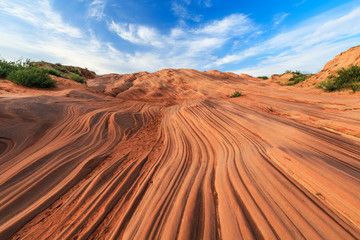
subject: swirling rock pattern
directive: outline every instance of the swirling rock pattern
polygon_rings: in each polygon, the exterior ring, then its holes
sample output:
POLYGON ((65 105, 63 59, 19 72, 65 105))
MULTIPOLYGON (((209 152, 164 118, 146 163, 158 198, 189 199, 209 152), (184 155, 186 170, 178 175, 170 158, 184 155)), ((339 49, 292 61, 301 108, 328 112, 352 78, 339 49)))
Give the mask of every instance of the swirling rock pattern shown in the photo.
POLYGON ((23 94, 1 94, 0 99, 0 239, 360 239, 360 102, 357 95, 339 94, 326 94, 315 91, 279 86, 246 76, 214 71, 172 70, 126 75, 105 75, 88 81, 88 85, 102 93, 97 94, 81 89, 23 94), (230 99, 226 97, 236 89, 243 93, 242 97, 230 99))

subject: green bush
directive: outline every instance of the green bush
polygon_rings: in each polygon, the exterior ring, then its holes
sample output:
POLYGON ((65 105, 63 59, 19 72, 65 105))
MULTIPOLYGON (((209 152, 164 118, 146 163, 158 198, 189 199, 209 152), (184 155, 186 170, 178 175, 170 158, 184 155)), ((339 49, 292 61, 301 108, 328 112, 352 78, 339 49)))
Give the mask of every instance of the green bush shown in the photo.
POLYGON ((68 73, 68 70, 67 72, 66 68, 60 66, 56 66, 56 70, 64 73, 68 73))
POLYGON ((15 71, 13 71, 8 75, 8 79, 16 84, 28 87, 47 88, 55 87, 56 86, 56 82, 51 79, 48 74, 45 70, 40 68, 29 67, 27 68, 19 69, 15 71))
POLYGON ((49 74, 59 77, 61 77, 61 76, 60 72, 55 69, 53 69, 51 68, 49 72, 49 74))
POLYGON ((290 86, 295 85, 299 83, 304 81, 310 77, 300 73, 301 74, 294 74, 294 76, 288 80, 288 81, 287 85, 290 86))
POLYGON ((355 83, 355 82, 351 84, 350 87, 352 89, 353 93, 355 93, 360 90, 360 86, 359 83, 355 83))
POLYGON ((331 92, 337 90, 337 87, 334 81, 330 79, 326 80, 325 80, 321 82, 320 83, 318 86, 319 88, 323 89, 323 91, 327 92, 331 92))
POLYGON ((287 70, 283 73, 285 74, 289 73, 296 74, 300 74, 302 73, 298 70, 294 71, 290 70, 287 70))
POLYGON ((85 83, 84 78, 79 76, 80 75, 74 74, 73 73, 70 77, 70 79, 71 79, 77 82, 81 83, 85 83))
POLYGON ((324 90, 322 91, 330 92, 338 90, 345 88, 350 88, 355 92, 359 90, 360 76, 360 67, 355 65, 351 65, 348 69, 342 68, 337 71, 337 76, 332 75, 328 76, 327 80, 321 82, 318 87, 322 89, 324 90))
POLYGON ((48 73, 55 76, 60 77, 61 77, 61 73, 57 70, 52 68, 43 67, 42 69, 48 73))
POLYGON ((234 98, 242 96, 242 93, 235 90, 235 93, 234 91, 233 95, 230 96, 230 98, 234 98))
POLYGON ((18 67, 13 64, 4 60, 0 60, 0 78, 6 78, 9 74, 11 72, 17 69, 17 68, 18 67))
POLYGON ((0 60, 0 78, 7 78, 7 76, 12 72, 21 69, 23 69, 30 66, 30 60, 28 59, 27 58, 26 62, 21 62, 23 61, 19 60, 15 62, 11 62, 4 60, 0 60))
POLYGON ((81 74, 78 69, 74 68, 70 69, 70 72, 74 73, 81 76, 81 74))
POLYGON ((257 78, 265 80, 269 79, 268 78, 267 76, 261 76, 257 77, 257 78))

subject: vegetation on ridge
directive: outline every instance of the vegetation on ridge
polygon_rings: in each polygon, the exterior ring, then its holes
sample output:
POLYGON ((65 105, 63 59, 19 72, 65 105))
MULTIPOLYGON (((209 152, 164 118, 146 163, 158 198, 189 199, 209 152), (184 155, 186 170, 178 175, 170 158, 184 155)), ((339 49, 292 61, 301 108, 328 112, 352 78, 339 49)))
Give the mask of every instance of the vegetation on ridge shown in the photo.
POLYGON ((8 76, 11 72, 30 67, 30 60, 28 59, 24 62, 23 62, 20 60, 13 62, 8 61, 1 59, 0 60, 0 78, 7 78, 8 76))
POLYGON ((288 86, 292 86, 304 81, 310 77, 314 75, 312 74, 310 74, 306 75, 301 73, 297 71, 298 72, 292 73, 295 75, 289 79, 287 84, 288 86))
POLYGON ((86 83, 85 79, 87 78, 83 74, 84 70, 85 71, 89 73, 85 75, 97 75, 93 72, 89 71, 86 69, 82 69, 78 67, 70 66, 66 66, 59 63, 53 64, 42 61, 40 62, 35 62, 34 64, 38 67, 49 69, 49 74, 64 78, 73 80, 80 83, 86 83))
POLYGON ((287 74, 289 73, 298 75, 302 73, 298 70, 294 71, 290 70, 286 70, 282 75, 287 74))
POLYGON ((42 67, 43 70, 47 72, 51 75, 57 76, 58 77, 62 77, 60 72, 57 70, 52 68, 42 67))
POLYGON ((86 83, 85 78, 93 78, 96 74, 86 69, 82 69, 78 67, 70 66, 65 66, 59 63, 53 64, 42 61, 40 62, 31 62, 29 58, 25 61, 20 60, 12 62, 0 58, 0 78, 5 78, 19 85, 22 85, 27 87, 48 88, 56 86, 56 81, 52 80, 49 75, 69 79, 81 83, 86 83))
POLYGON ((73 73, 72 75, 71 73, 70 79, 80 83, 85 83, 85 80, 84 82, 85 78, 81 76, 80 76, 77 74, 73 73))
POLYGON ((6 78, 16 84, 28 87, 48 88, 56 86, 56 82, 49 77, 49 73, 46 69, 38 68, 31 63, 28 58, 24 63, 20 60, 14 62, 10 62, 5 60, 0 60, 0 78, 6 78))
POLYGON ((55 87, 56 86, 56 82, 50 78, 48 72, 45 70, 40 68, 32 67, 26 67, 28 68, 21 69, 14 71, 10 72, 9 76, 8 74, 8 79, 16 84, 28 87, 47 88, 55 87))
POLYGON ((355 92, 360 90, 360 67, 355 65, 352 65, 346 69, 343 67, 336 71, 337 76, 333 75, 328 76, 328 79, 321 82, 318 86, 320 88, 327 92, 337 91, 346 88, 350 88, 355 94, 355 92))
POLYGON ((300 72, 302 71, 296 70, 297 71, 287 70, 281 75, 289 74, 293 74, 293 76, 287 81, 286 85, 288 86, 292 86, 304 81, 310 77, 314 75, 315 74, 304 74, 300 72))

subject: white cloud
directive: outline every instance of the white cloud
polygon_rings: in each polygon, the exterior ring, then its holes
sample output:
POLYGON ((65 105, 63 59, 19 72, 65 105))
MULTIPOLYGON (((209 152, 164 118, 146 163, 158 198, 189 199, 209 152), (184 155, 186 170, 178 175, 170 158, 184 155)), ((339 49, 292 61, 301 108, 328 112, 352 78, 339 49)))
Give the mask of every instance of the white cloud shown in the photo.
POLYGON ((190 0, 188 1, 182 0, 184 1, 173 1, 172 4, 171 10, 175 16, 180 18, 182 19, 186 19, 191 20, 195 22, 199 22, 200 21, 202 17, 201 15, 192 13, 188 8, 187 5, 188 5, 192 2, 190 0))
POLYGON ((330 58, 325 58, 320 56, 326 56, 331 58, 345 48, 344 46, 350 47, 352 42, 356 43, 360 38, 360 25, 354 23, 360 22, 360 7, 334 17, 330 18, 328 13, 312 18, 290 31, 281 33, 259 44, 235 54, 229 54, 219 59, 208 67, 220 66, 231 63, 232 64, 239 63, 251 57, 260 56, 268 56, 252 68, 245 68, 234 70, 237 72, 247 71, 249 73, 257 73, 260 75, 278 73, 290 68, 317 72, 325 63, 330 58))
POLYGON ((175 16, 183 20, 191 20, 195 22, 199 22, 201 21, 203 17, 201 14, 197 14, 190 10, 190 5, 194 5, 194 1, 198 6, 209 8, 213 6, 213 4, 212 0, 199 0, 195 1, 189 0, 172 0, 171 5, 171 10, 175 16))
POLYGON ((301 1, 300 1, 294 4, 295 7, 298 7, 305 3, 307 0, 303 0, 301 1))
POLYGON ((123 23, 116 23, 113 21, 108 24, 109 30, 113 31, 120 37, 125 40, 135 44, 151 45, 160 48, 166 48, 168 52, 170 48, 177 53, 185 53, 187 52, 196 53, 204 51, 211 51, 221 47, 234 36, 243 36, 250 33, 257 28, 247 16, 240 14, 234 14, 219 20, 213 21, 195 29, 173 28, 168 35, 159 34, 155 29, 140 25, 123 23))
POLYGON ((150 45, 158 49, 156 51, 169 58, 181 55, 190 58, 198 58, 203 57, 217 49, 222 47, 234 36, 242 36, 248 34, 253 30, 256 29, 255 25, 245 15, 239 14, 233 14, 221 20, 212 21, 199 28, 193 29, 177 28, 173 28, 168 35, 158 33, 155 29, 144 26, 133 24, 111 22, 108 26, 110 30, 115 32, 121 38, 134 44, 150 45))
MULTIPOLYGON (((147 26, 135 24, 109 22, 107 27, 122 39, 132 44, 148 46, 141 50, 137 50, 133 53, 129 53, 124 49, 117 49, 113 43, 100 41, 94 32, 81 30, 65 23, 61 16, 51 5, 49 0, 39 0, 37 1, 13 1, 9 3, 0 2, 0 20, 9 23, 0 25, 0 31, 2 35, 0 41, 0 51, 3 57, 19 57, 24 55, 35 60, 43 60, 87 67, 94 70, 98 73, 119 72, 154 71, 165 67, 182 68, 200 68, 214 60, 213 51, 222 47, 228 42, 235 33, 232 27, 242 29, 240 34, 246 34, 251 29, 240 24, 252 25, 251 21, 246 21, 246 16, 230 16, 218 21, 213 21, 204 25, 200 28, 190 29, 183 27, 174 28, 167 34, 160 33, 154 28, 147 26), (220 36, 216 31, 217 27, 222 28, 220 36), (29 23, 32 27, 22 24, 29 23), (8 19, 9 14, 13 17, 8 19)), ((92 1, 94 6, 101 3, 100 1, 92 1)))
POLYGON ((221 48, 235 36, 244 36, 250 33, 257 28, 253 22, 246 16, 241 14, 233 14, 220 20, 212 21, 197 28, 191 29, 179 27, 171 29, 170 34, 160 34, 156 29, 145 26, 134 24, 112 22, 107 25, 109 29, 117 34, 122 39, 134 44, 146 45, 153 48, 146 52, 138 52, 134 55, 144 54, 141 58, 141 65, 146 67, 145 70, 149 69, 150 65, 155 66, 180 68, 181 67, 192 67, 190 68, 202 67, 214 60, 212 53, 214 50, 221 48), (145 64, 144 60, 149 60, 149 64, 145 64), (153 58, 151 61, 150 56, 153 58))
POLYGON ((145 26, 133 24, 121 23, 115 23, 113 20, 112 22, 108 24, 109 30, 114 31, 117 35, 123 39, 135 44, 143 44, 148 45, 159 46, 162 44, 159 40, 161 37, 154 28, 152 28, 145 26))
MULTIPOLYGON (((197 25, 197 27, 190 28, 185 25, 180 25, 166 32, 162 32, 154 27, 138 24, 109 21, 107 27, 119 36, 118 41, 112 43, 100 40, 95 32, 74 27, 64 20, 51 4, 51 0, 22 1, 18 0, 6 1, 0 1, 0 52, 3 57, 29 57, 35 60, 43 60, 87 67, 99 73, 119 72, 155 71, 163 68, 194 68, 200 70, 205 70, 219 66, 229 72, 229 65, 238 73, 243 72, 262 75, 282 72, 288 69, 295 70, 316 71, 323 66, 325 62, 340 52, 360 42, 360 24, 354 24, 360 22, 360 6, 347 12, 335 10, 336 15, 327 13, 317 16, 286 32, 282 32, 260 43, 246 42, 258 36, 265 30, 256 25, 248 16, 241 14, 233 14, 220 19, 197 25), (252 68, 244 68, 232 66, 257 57, 258 59, 252 68), (131 50, 116 48, 117 44, 122 44, 126 42, 131 50), (224 49, 230 49, 228 54, 222 57, 218 55, 224 49)), ((105 16, 102 9, 99 13, 93 12, 93 17, 99 20, 105 16)), ((103 4, 105 0, 91 0, 92 6, 103 4)), ((185 0, 182 4, 191 4, 191 0, 185 0)))
POLYGON ((222 35, 224 34, 227 36, 239 36, 245 33, 251 33, 249 32, 256 30, 255 26, 252 22, 248 17, 248 16, 241 14, 232 14, 220 20, 216 20, 206 25, 199 29, 196 29, 194 32, 198 34, 222 35))
POLYGON ((285 20, 288 15, 289 17, 289 13, 278 13, 280 14, 276 14, 273 19, 274 25, 276 26, 280 24, 285 20))
POLYGON ((201 3, 206 7, 212 7, 213 5, 213 4, 211 0, 204 0, 199 2, 201 3))
POLYGON ((300 70, 306 73, 316 73, 320 71, 326 62, 330 60, 340 53, 346 50, 351 46, 357 45, 360 39, 349 39, 337 44, 331 43, 323 43, 307 49, 301 52, 297 52, 293 53, 291 52, 279 54, 274 56, 270 56, 266 58, 258 64, 254 66, 235 70, 233 72, 240 74, 241 73, 245 73, 249 74, 253 76, 259 76, 277 74, 285 72, 287 70, 300 70))
POLYGON ((82 37, 81 31, 77 28, 73 27, 66 23, 62 20, 61 15, 53 11, 51 7, 50 2, 45 0, 39 0, 35 1, 23 1, 19 2, 15 1, 0 1, 0 11, 4 14, 23 19, 27 23, 32 25, 36 28, 40 28, 44 29, 49 30, 54 33, 66 34, 67 36, 79 38, 82 37))
POLYGON ((131 56, 115 50, 109 43, 99 41, 93 33, 87 33, 69 25, 62 20, 61 15, 52 8, 49 1, 41 0, 36 1, 18 1, 0 2, 0 21, 9 23, 0 25, 1 38, 0 39, 0 51, 3 57, 13 59, 17 59, 22 56, 31 58, 34 60, 43 60, 86 67, 100 73, 104 73, 124 71, 139 71, 139 68, 134 61, 130 62, 131 56), (31 27, 23 24, 24 22, 33 26, 31 27), (9 18, 9 14, 13 19, 9 18))
POLYGON ((225 57, 219 58, 214 62, 207 66, 209 68, 216 66, 220 66, 231 63, 237 63, 242 61, 248 58, 256 55, 262 51, 261 46, 257 47, 255 47, 249 48, 245 50, 238 54, 226 55, 225 57))
POLYGON ((104 11, 106 5, 105 1, 99 0, 95 0, 90 3, 88 11, 89 16, 94 18, 98 21, 102 20, 104 16, 105 16, 104 11))

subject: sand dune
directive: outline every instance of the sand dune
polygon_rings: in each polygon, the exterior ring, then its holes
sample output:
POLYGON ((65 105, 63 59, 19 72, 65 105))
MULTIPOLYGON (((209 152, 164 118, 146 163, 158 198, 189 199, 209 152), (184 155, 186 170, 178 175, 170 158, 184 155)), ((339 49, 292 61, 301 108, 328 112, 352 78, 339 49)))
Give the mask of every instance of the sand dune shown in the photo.
POLYGON ((83 87, 45 91, 28 90, 3 82, 1 88, 10 90, 0 94, 0 239, 280 239, 360 239, 360 102, 358 94, 328 93, 313 90, 281 86, 246 76, 214 71, 204 72, 171 69, 152 73, 140 73, 125 75, 104 75, 88 81, 88 86, 96 90, 90 91, 83 87), (228 98, 236 89, 244 94, 238 98, 228 98))

